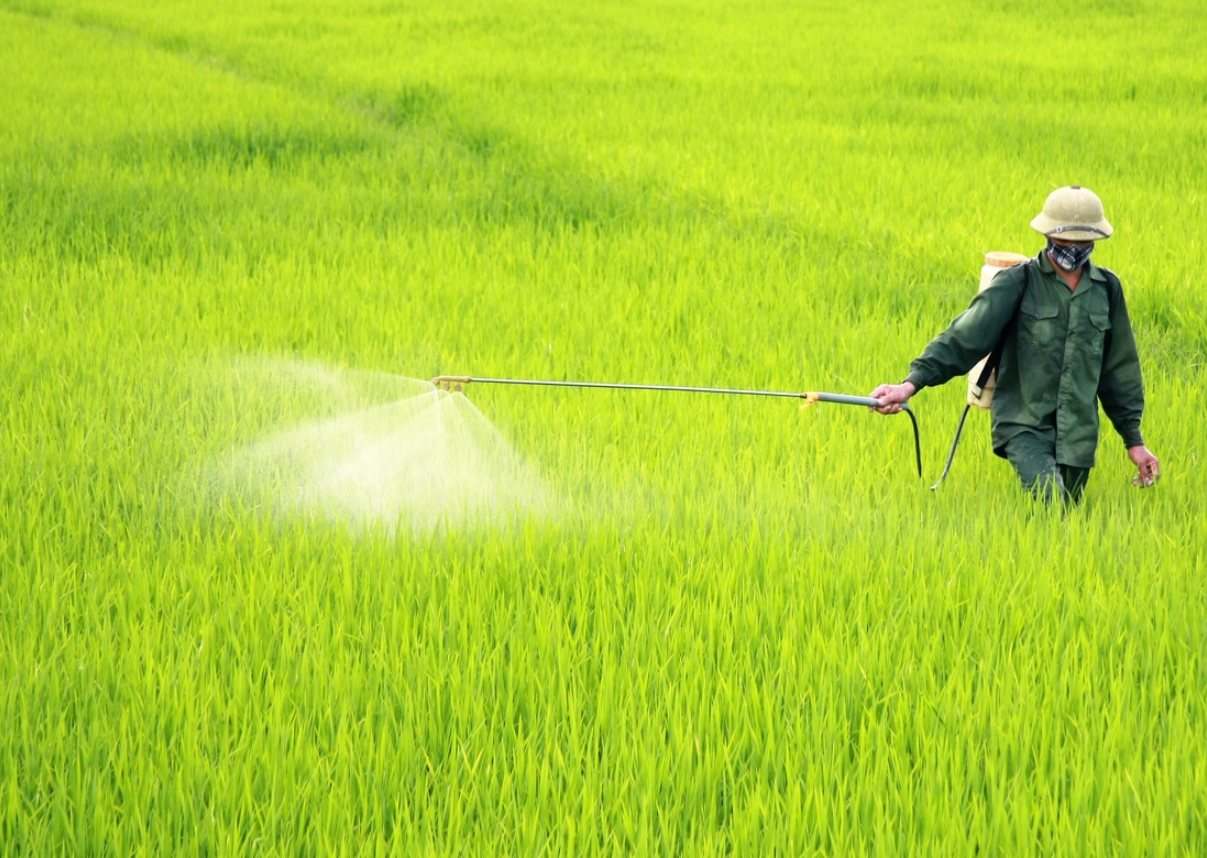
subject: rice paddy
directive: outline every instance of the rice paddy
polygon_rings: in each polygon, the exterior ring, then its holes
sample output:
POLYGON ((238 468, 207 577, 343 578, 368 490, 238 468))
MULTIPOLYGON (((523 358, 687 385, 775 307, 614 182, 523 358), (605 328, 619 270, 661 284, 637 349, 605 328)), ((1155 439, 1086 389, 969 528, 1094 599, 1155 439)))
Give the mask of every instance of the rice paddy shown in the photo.
POLYGON ((600 855, 1201 855, 1207 852, 1207 481, 1199 464, 1207 305, 1199 285, 1206 217, 1207 31, 1193 2, 1102 3, 1059 16, 1035 2, 679 3, 279 2, 155 3, 0 0, 0 720, 0 853, 16 855, 600 855), (1165 474, 1155 489, 1136 490, 1122 444, 1106 422, 1085 503, 1067 515, 1032 504, 989 448, 988 414, 973 414, 951 476, 931 493, 965 395, 961 381, 916 396, 927 480, 916 479, 908 421, 850 407, 737 397, 469 386, 463 394, 436 393, 424 380, 441 373, 865 394, 904 377, 910 360, 973 296, 984 252, 1039 250, 1028 223, 1052 188, 1075 182, 1097 191, 1117 232, 1093 257, 1121 275, 1144 364, 1148 402, 1143 431, 1165 474))

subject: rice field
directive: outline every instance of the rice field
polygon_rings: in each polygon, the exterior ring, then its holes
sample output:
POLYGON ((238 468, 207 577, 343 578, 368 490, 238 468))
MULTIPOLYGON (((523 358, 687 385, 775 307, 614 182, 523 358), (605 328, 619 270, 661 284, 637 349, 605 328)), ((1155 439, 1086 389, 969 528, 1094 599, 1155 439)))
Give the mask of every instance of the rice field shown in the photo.
POLYGON ((364 2, 0 0, 0 853, 7 855, 1207 855, 1207 487, 1202 410, 1207 304, 1200 287, 1207 222, 1207 30, 1196 2, 1100 2, 1074 12, 1027 0, 801 2, 364 2), (915 397, 927 479, 917 479, 908 422, 842 406, 743 397, 478 386, 440 394, 424 381, 438 374, 865 393, 904 377, 909 362, 972 298, 985 251, 1037 252, 1043 240, 1026 226, 1052 188, 1075 182, 1097 191, 1117 232, 1093 257, 1121 275, 1145 366, 1147 445, 1162 459, 1162 482, 1144 492, 1107 421, 1084 505, 1066 515, 1033 504, 989 447, 988 414, 973 414, 948 482, 931 493, 965 396, 960 380, 915 397))

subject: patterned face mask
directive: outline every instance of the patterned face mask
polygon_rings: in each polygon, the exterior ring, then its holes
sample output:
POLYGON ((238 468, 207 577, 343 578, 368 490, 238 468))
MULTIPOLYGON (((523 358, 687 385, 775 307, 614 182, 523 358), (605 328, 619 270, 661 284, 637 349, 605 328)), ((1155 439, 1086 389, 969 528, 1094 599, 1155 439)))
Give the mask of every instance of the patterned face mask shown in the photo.
POLYGON ((1050 258, 1058 267, 1067 272, 1077 270, 1087 263, 1093 250, 1093 243, 1083 246, 1072 244, 1065 246, 1055 245, 1049 237, 1047 248, 1050 258))

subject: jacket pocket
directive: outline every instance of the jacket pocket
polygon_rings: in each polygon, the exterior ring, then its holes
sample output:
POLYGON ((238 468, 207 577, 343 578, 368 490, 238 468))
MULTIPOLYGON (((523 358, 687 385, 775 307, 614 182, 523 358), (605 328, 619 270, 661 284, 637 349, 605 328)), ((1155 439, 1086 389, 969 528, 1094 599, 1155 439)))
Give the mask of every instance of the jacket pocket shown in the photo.
POLYGON ((1019 310, 1019 330, 1020 338, 1027 342, 1039 345, 1047 345, 1051 343, 1055 335, 1059 312, 1057 306, 1024 301, 1019 310))
POLYGON ((1106 338, 1111 327, 1110 316, 1106 313, 1092 312, 1088 315, 1090 323, 1085 329, 1084 335, 1089 353, 1097 360, 1101 358, 1104 351, 1106 338))

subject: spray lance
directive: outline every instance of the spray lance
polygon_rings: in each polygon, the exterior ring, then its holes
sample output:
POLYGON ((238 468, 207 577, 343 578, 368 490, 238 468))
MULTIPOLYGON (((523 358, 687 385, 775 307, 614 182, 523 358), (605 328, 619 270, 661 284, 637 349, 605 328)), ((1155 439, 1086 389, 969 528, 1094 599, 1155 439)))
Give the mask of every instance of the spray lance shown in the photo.
MULTIPOLYGON (((437 389, 459 392, 469 383, 520 385, 531 386, 634 390, 724 395, 760 396, 797 399, 803 400, 802 410, 818 402, 863 406, 873 408, 879 406, 879 401, 871 397, 822 392, 794 392, 640 384, 489 378, 462 376, 438 376, 431 381, 437 389)), ((919 431, 917 419, 907 404, 901 410, 909 415, 914 433, 916 466, 919 478, 923 477, 919 431)))

